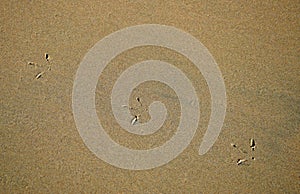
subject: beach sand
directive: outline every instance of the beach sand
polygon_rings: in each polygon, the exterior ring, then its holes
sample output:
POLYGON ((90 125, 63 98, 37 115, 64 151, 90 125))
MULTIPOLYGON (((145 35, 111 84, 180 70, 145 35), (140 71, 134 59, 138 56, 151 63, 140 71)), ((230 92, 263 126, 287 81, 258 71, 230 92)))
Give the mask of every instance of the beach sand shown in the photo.
MULTIPOLYGON (((181 1, 141 1, 39 1, 31 0, 17 1, 1 0, 0 5, 1 37, 0 42, 1 58, 0 79, 1 83, 0 140, 1 144, 0 173, 0 193, 196 193, 298 193, 300 189, 300 148, 299 137, 300 107, 299 16, 300 8, 299 1, 227 1, 223 0, 210 2, 189 0, 181 1), (168 118, 160 131, 150 136, 141 137, 128 133, 117 124, 111 111, 110 94, 114 83, 122 71, 137 62, 149 59, 165 60, 181 69, 193 83, 200 101, 200 123, 192 142, 179 156, 167 164, 150 170, 132 171, 115 167, 96 157, 85 145, 75 125, 72 109, 72 92, 75 75, 81 61, 90 48, 105 36, 123 28, 136 25, 153 23, 173 26, 191 34, 206 46, 218 64, 225 82, 227 97, 227 109, 225 121, 221 133, 212 148, 203 156, 198 155, 198 149, 208 124, 211 104, 209 90, 204 78, 191 62, 181 55, 168 49, 151 46, 135 48, 122 53, 109 64, 99 79, 96 94, 96 109, 100 120, 107 133, 118 143, 134 149, 147 149, 161 145, 175 134, 180 114, 180 106, 175 93, 166 85, 155 82, 148 82, 135 89, 130 102, 133 107, 139 106, 135 98, 139 97, 145 108, 155 99, 164 102, 169 112, 168 118), (251 150, 249 141, 252 137, 256 143, 255 151, 251 150), (237 159, 248 159, 241 165, 237 165, 237 159), (34 78, 41 72, 45 72, 38 79, 34 78), (45 53, 49 53, 49 62, 45 58, 45 53)), ((144 111, 141 116, 141 122, 146 122, 150 115, 144 111)))

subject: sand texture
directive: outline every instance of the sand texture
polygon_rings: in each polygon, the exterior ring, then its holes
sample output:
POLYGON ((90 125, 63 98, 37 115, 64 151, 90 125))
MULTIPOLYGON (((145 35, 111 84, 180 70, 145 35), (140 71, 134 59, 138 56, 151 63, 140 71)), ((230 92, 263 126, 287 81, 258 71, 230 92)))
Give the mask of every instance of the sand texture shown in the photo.
POLYGON ((227 0, 211 1, 177 0, 163 1, 156 0, 114 1, 110 0, 92 1, 75 1, 1 0, 0 5, 0 60, 1 64, 0 73, 0 193, 300 193, 300 126, 300 68, 299 21, 300 5, 299 1, 231 1, 227 0), (154 100, 159 100, 164 103, 168 110, 168 117, 160 130, 152 135, 140 137, 129 133, 122 129, 115 120, 111 110, 110 95, 115 81, 125 69, 138 62, 151 59, 164 60, 181 69, 193 83, 200 102, 200 122, 197 132, 189 146, 175 159, 163 166, 149 170, 133 171, 117 168, 97 158, 85 145, 75 125, 72 109, 72 98, 73 82, 80 63, 91 47, 104 37, 123 28, 136 25, 153 23, 173 26, 191 34, 206 46, 218 64, 225 82, 227 95, 227 109, 225 121, 221 132, 213 147, 205 155, 199 156, 198 149, 207 127, 210 115, 210 93, 204 78, 191 61, 178 53, 165 48, 150 46, 139 47, 124 52, 111 61, 99 78, 96 94, 96 108, 99 119, 108 134, 119 144, 135 149, 148 149, 161 145, 175 134, 180 114, 180 104, 172 88, 158 82, 146 82, 133 91, 130 105, 135 108, 131 114, 141 114, 141 123, 150 119, 146 108, 154 100), (256 143, 255 152, 250 149, 249 138, 254 138, 256 143), (237 159, 248 159, 245 163, 237 166, 237 159), (143 107, 136 101, 136 97, 140 97, 143 107), (45 53, 49 53, 49 62, 45 58, 45 53))

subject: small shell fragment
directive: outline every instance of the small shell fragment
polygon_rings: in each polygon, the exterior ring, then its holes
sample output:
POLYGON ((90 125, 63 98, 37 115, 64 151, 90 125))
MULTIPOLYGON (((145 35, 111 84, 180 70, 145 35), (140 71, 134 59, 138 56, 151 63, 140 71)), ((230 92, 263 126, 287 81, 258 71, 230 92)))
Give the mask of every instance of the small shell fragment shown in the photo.
POLYGON ((250 141, 250 146, 253 152, 255 149, 255 140, 251 138, 250 141))
POLYGON ((48 62, 49 60, 49 54, 47 53, 45 53, 45 58, 48 62))
POLYGON ((246 159, 238 159, 237 161, 237 165, 241 165, 247 161, 246 159))
POLYGON ((35 76, 35 79, 38 79, 42 77, 42 75, 46 72, 44 71, 43 71, 39 73, 35 76))
POLYGON ((134 117, 131 122, 131 125, 133 125, 137 123, 139 118, 138 116, 134 116, 134 117))
POLYGON ((237 147, 236 144, 232 143, 230 145, 235 148, 237 147))

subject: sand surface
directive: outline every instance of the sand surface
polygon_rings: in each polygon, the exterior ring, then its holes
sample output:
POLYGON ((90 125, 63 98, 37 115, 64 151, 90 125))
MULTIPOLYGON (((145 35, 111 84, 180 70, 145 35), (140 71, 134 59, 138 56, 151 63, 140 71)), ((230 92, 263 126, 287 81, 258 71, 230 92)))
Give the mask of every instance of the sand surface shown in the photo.
MULTIPOLYGON (((300 193, 300 145, 299 140, 300 104, 299 21, 300 6, 298 1, 210 1, 147 1, 143 0, 129 1, 41 1, 29 0, 19 1, 1 0, 0 5, 0 28, 1 32, 0 45, 1 60, 0 77, 0 151, 0 193, 9 193, 177 193, 300 193), (125 27, 151 23, 169 25, 186 31, 202 42, 209 50, 217 62, 225 80, 227 96, 227 113, 221 133, 211 150, 203 156, 199 156, 197 152, 208 123, 210 112, 210 95, 206 82, 191 62, 181 55, 164 48, 149 46, 132 49, 116 57, 99 77, 96 94, 96 106, 99 119, 110 136, 121 145, 136 149, 146 149, 161 145, 174 135, 180 114, 179 103, 175 93, 166 85, 156 82, 147 82, 132 92, 131 106, 140 107, 134 98, 139 97, 146 108, 153 100, 161 100, 169 110, 168 117, 161 130, 151 136, 141 137, 126 132, 115 122, 110 105, 110 94, 114 83, 122 71, 137 62, 149 59, 165 60, 181 69, 193 83, 200 101, 201 113, 199 128, 191 143, 183 153, 166 165, 149 170, 133 171, 117 168, 99 159, 86 147, 75 125, 72 110, 72 96, 73 82, 78 67, 84 56, 94 44, 107 35, 125 27), (257 148, 252 152, 249 146, 249 138, 255 138, 257 148), (248 160, 244 165, 237 165, 236 160, 244 158, 248 160), (36 74, 46 71, 39 79, 35 79, 36 74), (49 62, 45 60, 44 53, 50 54, 49 62), (231 147, 231 143, 235 144, 238 148, 231 147), (29 61, 38 65, 28 65, 29 61)), ((135 109, 141 116, 141 122, 147 122, 149 115, 145 109, 135 109)))

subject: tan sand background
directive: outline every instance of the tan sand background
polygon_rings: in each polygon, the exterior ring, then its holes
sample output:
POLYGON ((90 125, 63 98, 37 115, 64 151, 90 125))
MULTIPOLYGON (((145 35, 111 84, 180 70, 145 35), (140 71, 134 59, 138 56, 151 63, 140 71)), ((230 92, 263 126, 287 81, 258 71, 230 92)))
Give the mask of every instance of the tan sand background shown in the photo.
POLYGON ((300 145, 299 141, 300 101, 299 26, 300 1, 202 1, 182 0, 160 1, 156 0, 114 1, 71 1, 2 0, 0 4, 1 34, 0 44, 1 50, 0 141, 1 145, 0 170, 0 193, 90 193, 94 192, 105 193, 280 193, 300 193, 300 145), (179 112, 179 103, 175 93, 166 86, 159 83, 146 83, 133 92, 131 103, 132 107, 139 107, 134 97, 140 97, 144 107, 137 111, 142 114, 141 121, 146 121, 150 118, 144 108, 155 99, 166 103, 169 115, 161 131, 151 136, 143 137, 135 136, 124 131, 115 122, 112 115, 109 96, 114 82, 123 70, 136 62, 148 59, 158 59, 167 61, 179 67, 194 84, 201 102, 201 117, 198 131, 189 147, 177 158, 164 166, 144 171, 132 171, 116 168, 98 159, 84 144, 75 126, 72 113, 72 89, 74 77, 81 60, 91 47, 105 36, 122 28, 145 23, 153 23, 173 26, 192 34, 207 47, 218 63, 226 84, 228 103, 226 118, 221 134, 211 150, 203 156, 199 156, 197 152, 208 122, 210 111, 210 96, 204 79, 189 60, 179 54, 164 48, 150 47, 136 48, 123 53, 111 62, 99 79, 96 98, 97 111, 100 119, 108 133, 119 143, 134 148, 148 148, 160 145, 171 137, 178 124, 179 112), (257 146, 254 152, 249 149, 249 138, 255 138, 257 146), (235 161, 239 158, 245 158, 249 160, 245 165, 238 166, 235 161), (34 79, 38 73, 47 69, 49 64, 52 68, 39 79, 34 79), (230 146, 234 142, 245 154, 230 146), (47 52, 50 56, 50 62, 46 61, 43 55, 47 52), (28 65, 29 60, 39 65, 28 65))

